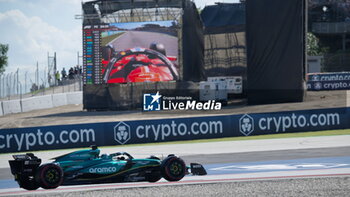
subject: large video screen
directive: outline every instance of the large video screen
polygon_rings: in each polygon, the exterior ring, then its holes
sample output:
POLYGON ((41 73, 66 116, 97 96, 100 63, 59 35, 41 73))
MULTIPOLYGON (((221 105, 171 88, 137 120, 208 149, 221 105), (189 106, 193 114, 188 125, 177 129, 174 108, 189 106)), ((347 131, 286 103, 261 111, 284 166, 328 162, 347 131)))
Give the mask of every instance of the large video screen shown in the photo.
POLYGON ((140 82, 171 81, 179 79, 178 48, 178 23, 175 21, 155 21, 152 22, 109 23, 109 24, 84 26, 83 44, 84 46, 84 84, 90 84, 119 83, 140 82))

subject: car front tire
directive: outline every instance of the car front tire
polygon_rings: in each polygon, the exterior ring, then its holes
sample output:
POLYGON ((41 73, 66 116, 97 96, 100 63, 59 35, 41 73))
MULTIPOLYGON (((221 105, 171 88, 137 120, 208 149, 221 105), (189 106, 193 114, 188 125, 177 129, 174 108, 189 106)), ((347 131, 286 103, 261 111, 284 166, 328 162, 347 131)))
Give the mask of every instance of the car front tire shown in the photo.
POLYGON ((186 167, 185 163, 181 158, 174 156, 170 156, 168 157, 162 161, 161 167, 161 171, 162 175, 166 180, 171 181, 178 181, 182 179, 185 176, 186 172, 186 167))

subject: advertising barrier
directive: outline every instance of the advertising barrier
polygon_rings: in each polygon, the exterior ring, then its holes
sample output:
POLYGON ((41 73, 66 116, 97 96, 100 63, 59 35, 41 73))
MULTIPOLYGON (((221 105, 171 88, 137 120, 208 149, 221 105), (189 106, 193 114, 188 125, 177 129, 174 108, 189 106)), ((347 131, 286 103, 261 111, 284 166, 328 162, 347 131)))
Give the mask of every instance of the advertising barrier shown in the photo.
POLYGON ((63 148, 83 147, 89 146, 92 144, 100 144, 97 142, 102 142, 104 138, 104 133, 102 128, 103 124, 86 124, 82 125, 65 125, 42 127, 21 128, 7 129, 0 129, 0 153, 9 152, 18 152, 38 150, 49 150, 63 148))
POLYGON ((238 128, 241 134, 248 136, 249 135, 261 135, 266 134, 285 133, 298 132, 315 131, 337 129, 341 129, 350 128, 349 120, 350 116, 349 110, 350 108, 331 108, 329 109, 323 109, 309 110, 295 111, 264 113, 253 114, 235 115, 233 117, 233 124, 236 125, 234 128, 238 128))
POLYGON ((340 72, 336 73, 311 73, 307 75, 307 80, 310 81, 341 81, 345 80, 346 81, 350 81, 350 72, 340 72))
POLYGON ((349 112, 350 108, 334 108, 330 109, 324 109, 267 113, 216 116, 147 120, 126 121, 84 124, 51 126, 26 128, 6 129, 0 129, 0 153, 19 152, 25 152, 39 150, 47 150, 69 148, 87 147, 93 144, 100 146, 149 143, 199 139, 207 139, 227 137, 297 132, 313 131, 350 128, 350 124, 348 121, 350 117, 349 112))
POLYGON ((314 91, 327 90, 349 90, 350 88, 350 80, 348 81, 311 81, 307 83, 307 86, 308 90, 314 91))
POLYGON ((316 73, 308 74, 307 77, 308 80, 307 85, 308 90, 314 91, 327 90, 346 90, 350 89, 350 72, 342 72, 338 73, 316 73))
POLYGON ((216 116, 214 117, 204 117, 154 120, 145 120, 118 122, 94 123, 88 124, 66 125, 27 128, 7 129, 0 129, 0 153, 9 152, 15 152, 67 148, 86 147, 92 144, 100 146, 158 142, 162 142, 178 140, 202 139, 228 137, 234 135, 230 129, 233 127, 230 116, 216 116))

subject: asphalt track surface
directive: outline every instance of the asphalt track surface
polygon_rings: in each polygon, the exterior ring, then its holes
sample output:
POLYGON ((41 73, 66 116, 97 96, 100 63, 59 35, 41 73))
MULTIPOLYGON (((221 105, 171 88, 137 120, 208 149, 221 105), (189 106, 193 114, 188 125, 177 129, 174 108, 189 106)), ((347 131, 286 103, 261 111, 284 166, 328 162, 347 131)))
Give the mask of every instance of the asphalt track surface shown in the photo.
MULTIPOLYGON (((157 183, 148 183, 144 182, 134 183, 125 183, 71 186, 63 186, 53 190, 47 190, 27 191, 17 188, 15 184, 6 188, 3 187, 5 181, 8 185, 11 182, 8 168, 1 168, 0 173, 0 186, 0 195, 6 196, 10 195, 61 196, 153 196, 186 196, 299 196, 347 196, 350 191, 350 141, 347 146, 336 146, 332 148, 314 148, 287 150, 255 151, 219 154, 197 154, 193 155, 189 154, 181 156, 187 163, 192 162, 198 162, 203 163, 208 172, 208 176, 191 176, 185 177, 181 182, 167 182, 163 180, 157 183)), ((263 141, 269 146, 278 147, 270 143, 278 141, 263 141)), ((318 141, 319 147, 326 142, 325 137, 323 141, 318 141)), ((341 137, 346 139, 350 136, 338 136, 338 140, 341 137)), ((338 144, 342 145, 347 145, 346 141, 338 144)), ((330 140, 337 139, 329 137, 330 140)), ((218 143, 211 143, 214 146, 218 143)), ((102 146, 101 151, 105 149, 102 146)), ((209 153, 210 147, 207 147, 209 153)), ((281 138, 279 141, 284 142, 281 138)))
POLYGON ((118 51, 122 51, 131 48, 139 47, 144 48, 149 48, 151 43, 155 42, 163 44, 165 47, 167 56, 178 56, 178 38, 174 36, 171 36, 167 34, 151 32, 137 31, 126 31, 126 32, 109 43, 107 43, 112 45, 114 49, 118 51))

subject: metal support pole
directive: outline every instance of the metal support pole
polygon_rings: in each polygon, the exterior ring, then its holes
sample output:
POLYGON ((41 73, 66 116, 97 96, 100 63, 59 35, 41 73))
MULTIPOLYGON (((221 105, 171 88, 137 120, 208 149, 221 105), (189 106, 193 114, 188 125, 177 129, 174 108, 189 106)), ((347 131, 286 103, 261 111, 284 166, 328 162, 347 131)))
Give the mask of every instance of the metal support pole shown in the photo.
POLYGON ((12 84, 13 95, 16 95, 16 71, 13 76, 13 86, 12 84))
POLYGON ((79 91, 82 91, 82 77, 80 75, 79 80, 79 91))
POLYGON ((3 92, 2 96, 3 94, 3 97, 6 97, 5 93, 6 95, 6 88, 5 83, 6 79, 6 75, 4 73, 3 77, 2 82, 3 80, 3 87, 2 85, 3 92))
MULTIPOLYGON (((48 75, 50 75, 50 59, 49 52, 47 53, 48 61, 48 68, 49 72, 48 75)), ((49 83, 49 85, 50 85, 50 84, 49 83)))
POLYGON ((9 76, 7 78, 7 95, 9 101, 10 99, 11 89, 10 84, 11 86, 11 77, 12 73, 8 74, 9 76))
POLYGON ((25 79, 24 92, 26 92, 27 86, 27 77, 28 71, 26 71, 25 75, 25 79))
POLYGON ((3 74, 2 83, 2 88, 3 94, 2 92, 2 97, 6 97, 5 92, 6 94, 6 89, 5 82, 6 76, 7 75, 3 74))
POLYGON ((20 100, 22 100, 22 85, 19 81, 20 93, 19 92, 20 95, 20 100))
MULTIPOLYGON (((54 79, 54 83, 55 85, 59 83, 58 82, 56 78, 57 66, 56 52, 54 52, 54 66, 53 71, 54 69, 53 73, 54 79)), ((50 87, 50 84, 49 85, 50 87)))
POLYGON ((4 74, 1 74, 0 77, 0 98, 4 97, 3 96, 3 81, 2 81, 4 77, 4 74))
POLYGON ((3 74, 0 74, 0 97, 1 99, 3 94, 2 93, 3 89, 2 88, 2 84, 3 84, 1 80, 2 80, 3 76, 3 74))
POLYGON ((7 75, 4 75, 3 82, 3 97, 6 97, 6 81, 7 77, 6 79, 7 75))
POLYGON ((37 66, 36 70, 36 74, 35 81, 36 85, 39 86, 39 74, 38 63, 37 61, 37 65, 35 66, 37 66))
POLYGON ((2 97, 5 98, 6 96, 6 74, 3 74, 2 81, 2 97))
POLYGON ((10 78, 9 85, 10 91, 9 89, 10 93, 9 96, 10 94, 10 99, 12 94, 13 96, 13 88, 12 84, 15 73, 11 73, 10 78))
POLYGON ((9 101, 10 100, 11 92, 11 83, 12 73, 10 73, 7 81, 8 89, 8 94, 7 92, 8 96, 9 101))
POLYGON ((45 77, 40 79, 42 79, 43 87, 43 95, 45 95, 46 82, 47 84, 48 80, 47 76, 48 78, 48 76, 46 72, 46 68, 45 67, 44 71, 43 75, 44 73, 43 77, 45 77))
POLYGON ((19 69, 18 67, 16 74, 17 72, 17 82, 16 80, 17 84, 16 83, 17 86, 17 94, 19 94, 19 69))
MULTIPOLYGON (((45 85, 46 83, 44 79, 42 78, 41 78, 43 85, 43 90, 42 95, 45 95, 45 85)), ((40 88, 40 87, 39 86, 39 88, 40 88)))

